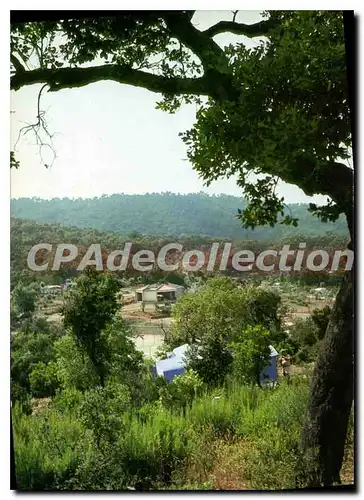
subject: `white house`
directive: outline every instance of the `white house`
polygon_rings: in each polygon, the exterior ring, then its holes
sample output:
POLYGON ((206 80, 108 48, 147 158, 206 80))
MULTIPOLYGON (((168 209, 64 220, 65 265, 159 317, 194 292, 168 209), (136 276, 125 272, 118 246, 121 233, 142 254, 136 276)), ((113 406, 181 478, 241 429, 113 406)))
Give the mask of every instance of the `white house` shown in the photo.
POLYGON ((323 300, 329 298, 330 293, 328 289, 321 287, 311 290, 311 294, 317 299, 319 299, 323 300))
POLYGON ((157 304, 169 304, 173 303, 185 292, 185 288, 183 286, 169 283, 165 284, 156 284, 146 285, 137 289, 135 293, 135 297, 137 302, 141 304, 144 309, 155 311, 157 304))
POLYGON ((42 294, 47 295, 57 295, 61 293, 62 293, 63 289, 62 286, 58 285, 48 285, 41 288, 41 290, 42 294))

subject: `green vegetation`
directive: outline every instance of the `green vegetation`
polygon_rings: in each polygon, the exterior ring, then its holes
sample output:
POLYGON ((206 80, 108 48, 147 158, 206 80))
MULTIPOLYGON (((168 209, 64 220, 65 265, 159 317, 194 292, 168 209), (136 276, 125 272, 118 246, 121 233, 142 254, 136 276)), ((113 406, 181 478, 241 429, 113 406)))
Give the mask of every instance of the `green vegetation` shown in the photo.
POLYGON ((344 218, 325 224, 308 212, 308 205, 288 205, 287 212, 300 220, 299 228, 290 227, 279 225, 273 228, 267 225, 251 229, 243 229, 238 219, 238 210, 247 205, 244 199, 223 194, 212 196, 202 193, 196 193, 183 195, 171 193, 152 193, 143 195, 118 194, 89 199, 80 199, 56 198, 49 200, 34 198, 30 199, 24 198, 11 200, 11 212, 13 217, 41 222, 61 223, 66 226, 73 226, 103 231, 111 231, 127 236, 133 241, 138 240, 143 235, 170 237, 192 236, 243 239, 255 239, 269 241, 277 241, 303 234, 309 238, 322 237, 324 233, 332 232, 346 239, 348 235, 344 218))
MULTIPOLYGON (((353 239, 353 169, 345 163, 351 157, 351 117, 355 110, 348 87, 342 11, 265 11, 260 22, 251 24, 236 22, 236 16, 202 30, 194 23, 194 11, 140 11, 89 20, 75 13, 73 19, 57 18, 52 21, 14 24, 11 31, 11 90, 17 90, 36 83, 53 92, 107 80, 141 87, 163 95, 157 107, 172 114, 184 103, 196 104, 196 119, 191 130, 181 133, 190 163, 207 185, 217 179, 235 176, 247 202, 233 208, 246 229, 261 226, 266 236, 274 225, 279 224, 281 241, 298 225, 297 214, 287 209, 276 189, 279 180, 295 185, 309 195, 324 194, 328 201, 322 208, 311 203, 310 210, 335 231, 345 221, 353 239), (242 42, 223 47, 215 36, 225 32, 263 38, 249 50, 242 42)), ((105 355, 100 366, 110 362, 104 378, 95 370, 102 387, 90 387, 77 397, 73 386, 66 395, 68 411, 50 408, 35 418, 20 414, 18 403, 14 407, 17 471, 21 488, 66 489, 170 488, 179 483, 195 484, 201 470, 202 489, 216 477, 213 448, 218 440, 229 447, 229 437, 243 440, 236 447, 243 467, 243 486, 271 488, 302 486, 328 486, 339 482, 346 443, 351 440, 351 410, 354 396, 353 363, 353 270, 345 274, 328 324, 310 387, 308 406, 307 379, 271 392, 241 384, 233 389, 228 384, 229 374, 213 372, 214 383, 224 394, 211 398, 211 386, 191 403, 183 399, 182 413, 155 407, 161 387, 142 368, 136 377, 143 382, 138 390, 115 371, 110 343, 104 342, 105 355), (151 415, 137 413, 147 403, 151 415), (80 417, 73 417, 80 399, 80 417), (124 410, 130 398, 132 409, 124 410)), ((232 211, 221 217, 206 205, 201 220, 192 203, 184 222, 181 209, 173 210, 175 195, 168 206, 172 218, 165 225, 169 212, 158 206, 158 225, 165 234, 183 234, 187 225, 193 233, 227 236, 232 211)), ((241 329, 232 339, 231 330, 215 309, 217 327, 205 337, 206 356, 217 360, 217 351, 233 358, 231 342, 227 347, 221 323, 234 343, 243 335, 242 360, 250 350, 257 363, 256 344, 274 332, 263 322, 241 329)), ((320 341, 325 318, 315 315, 296 340, 311 347, 320 341)), ((52 361, 43 359, 34 346, 16 361, 37 370, 31 379, 34 390, 39 390, 36 374, 52 361)), ((108 210, 96 210, 91 217, 100 224, 112 213, 128 221, 134 220, 117 202, 112 208, 107 199, 108 210)), ((34 132, 39 146, 39 131, 49 133, 38 105, 38 121, 23 133, 34 132)), ((33 321, 31 307, 22 323, 20 335, 30 335, 33 321)), ((109 321, 101 320, 95 335, 107 336, 109 321)), ((67 221, 83 212, 77 202, 64 201, 78 208, 68 212, 67 221)), ((90 349, 82 349, 93 370, 97 365, 90 349)), ((18 386, 24 388, 30 379, 17 371, 18 386)), ((130 232, 150 230, 130 221, 130 232)), ((84 219, 78 222, 83 225, 90 220, 89 208, 83 209, 84 219)), ((61 201, 50 218, 55 219, 65 206, 61 201)), ((12 151, 10 161, 12 168, 20 167, 12 151)), ((264 321, 266 303, 259 312, 264 321)), ((121 230, 114 218, 112 229, 121 230)), ((121 329, 123 338, 130 335, 121 329)))
MULTIPOLYGON (((256 285, 238 286, 234 279, 223 277, 209 279, 201 289, 180 299, 174 311, 176 322, 171 337, 164 347, 164 351, 184 341, 199 340, 201 359, 190 356, 188 370, 168 384, 164 379, 150 375, 151 361, 145 360, 134 347, 132 328, 120 316, 115 303, 115 280, 107 274, 86 272, 76 281, 77 285, 65 301, 64 329, 58 329, 33 315, 20 320, 20 329, 12 335, 12 409, 17 481, 20 490, 129 490, 224 489, 230 480, 236 489, 278 489, 305 486, 305 481, 297 483, 303 464, 298 439, 307 403, 310 372, 294 376, 291 386, 283 382, 273 390, 260 386, 259 373, 268 364, 270 343, 279 341, 287 347, 296 341, 296 350, 312 345, 311 336, 294 331, 297 338, 287 336, 281 331, 282 309, 279 295, 256 285)), ((329 312, 325 310, 313 313, 311 322, 319 339, 329 312)))
POLYGON ((183 295, 176 305, 173 312, 174 320, 171 333, 167 340, 168 349, 187 343, 191 345, 188 355, 190 365, 201 377, 205 382, 211 385, 216 385, 222 382, 233 367, 233 352, 236 351, 238 355, 234 362, 235 368, 242 378, 252 379, 252 370, 255 374, 252 380, 260 382, 257 375, 266 364, 269 344, 279 343, 285 336, 281 328, 281 311, 279 295, 255 285, 240 286, 229 278, 220 277, 209 279, 201 289, 194 293, 183 295))
POLYGON ((116 294, 119 289, 118 281, 110 275, 101 274, 91 270, 89 270, 77 280, 77 288, 66 294, 64 312, 64 324, 66 329, 69 328, 76 342, 80 349, 85 351, 91 362, 99 379, 101 386, 103 386, 106 376, 110 350, 108 343, 109 339, 109 327, 114 315, 118 308, 118 303, 116 294))
POLYGON ((291 386, 283 385, 275 391, 259 390, 246 386, 228 386, 222 389, 218 400, 209 392, 197 397, 183 412, 176 404, 169 410, 169 402, 156 403, 153 408, 145 406, 136 411, 131 409, 125 389, 122 385, 89 390, 79 395, 70 408, 60 408, 60 399, 36 417, 22 415, 18 406, 13 409, 13 418, 17 480, 20 489, 120 490, 127 489, 204 489, 204 484, 209 483, 207 489, 215 489, 218 475, 228 482, 231 471, 223 469, 221 451, 224 446, 230 446, 231 457, 241 468, 237 486, 244 484, 246 489, 279 489, 296 487, 295 473, 300 460, 298 440, 307 402, 308 384, 306 379, 297 378, 291 386))
MULTIPOLYGON (((100 231, 93 229, 81 229, 53 223, 39 223, 33 221, 11 218, 11 284, 13 288, 20 281, 24 286, 35 282, 48 284, 61 284, 66 279, 77 276, 77 259, 67 265, 62 265, 58 271, 51 271, 51 264, 48 270, 37 272, 31 271, 27 265, 27 256, 30 249, 41 242, 47 242, 53 245, 53 251, 50 255, 50 263, 55 251, 56 245, 65 243, 74 244, 80 249, 80 256, 84 254, 89 246, 96 243, 100 244, 102 249, 106 249, 110 252, 124 247, 125 243, 132 240, 131 254, 143 249, 152 250, 156 254, 165 245, 171 242, 171 238, 142 235, 138 234, 134 237, 113 232, 100 231)), ((233 241, 232 251, 245 250, 250 250, 257 254, 268 248, 280 250, 283 244, 290 244, 292 248, 297 248, 299 243, 303 241, 307 243, 307 249, 320 248, 329 251, 345 248, 348 237, 338 231, 323 233, 314 237, 310 237, 306 234, 298 234, 294 238, 288 237, 282 240, 246 239, 233 241)), ((149 272, 139 273, 129 268, 119 276, 127 286, 134 279, 136 283, 150 283, 161 281, 184 284, 185 277, 175 273, 171 273, 154 270, 149 272)), ((178 241, 186 251, 199 249, 204 250, 210 248, 215 239, 201 236, 178 237, 178 241)), ((333 280, 339 281, 341 276, 329 275, 325 273, 309 273, 301 272, 297 278, 307 283, 318 284, 322 281, 333 280)), ((221 246, 229 239, 221 238, 221 246)), ((282 276, 282 280, 291 278, 282 276)))

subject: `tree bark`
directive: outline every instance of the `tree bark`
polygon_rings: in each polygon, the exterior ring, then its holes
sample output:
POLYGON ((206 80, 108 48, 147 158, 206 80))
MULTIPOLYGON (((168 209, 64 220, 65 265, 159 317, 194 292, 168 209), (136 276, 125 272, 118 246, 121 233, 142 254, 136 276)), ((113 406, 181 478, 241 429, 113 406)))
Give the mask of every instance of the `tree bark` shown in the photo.
POLYGON ((354 320, 353 316, 354 270, 350 269, 344 278, 337 296, 333 310, 315 368, 310 393, 307 418, 302 430, 302 442, 304 455, 308 460, 303 470, 305 486, 329 486, 336 482, 340 483, 340 474, 344 453, 348 423, 353 401, 354 389, 353 381, 354 355, 354 320))

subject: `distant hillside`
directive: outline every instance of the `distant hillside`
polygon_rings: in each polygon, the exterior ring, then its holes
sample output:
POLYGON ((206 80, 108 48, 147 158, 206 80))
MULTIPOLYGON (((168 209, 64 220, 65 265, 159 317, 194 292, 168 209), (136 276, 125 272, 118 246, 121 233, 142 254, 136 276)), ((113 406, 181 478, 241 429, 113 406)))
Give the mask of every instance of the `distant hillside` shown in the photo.
POLYGON ((337 222, 324 224, 307 211, 307 205, 299 204, 288 205, 292 215, 300 219, 299 227, 293 228, 278 224, 275 228, 261 226, 253 231, 244 229, 237 218, 237 210, 245 205, 244 199, 228 195, 209 196, 203 193, 196 193, 184 195, 169 193, 153 193, 142 195, 117 194, 86 199, 55 198, 49 201, 37 198, 21 198, 11 200, 11 212, 13 217, 43 222, 57 222, 69 226, 116 232, 123 235, 140 234, 156 236, 181 236, 196 235, 223 238, 268 240, 275 241, 300 234, 309 237, 321 236, 330 231, 345 237, 347 233, 345 218, 340 218, 337 222))
MULTIPOLYGON (((122 235, 116 232, 109 232, 86 228, 69 227, 56 223, 42 223, 23 219, 11 218, 11 282, 13 287, 20 280, 26 282, 31 282, 35 280, 41 280, 49 284, 63 283, 64 279, 76 275, 76 268, 80 258, 84 255, 87 248, 92 244, 100 244, 106 256, 111 250, 122 249, 127 241, 132 241, 131 256, 140 250, 146 249, 151 250, 156 254, 165 245, 174 240, 168 237, 148 236, 135 236, 131 238, 126 235, 122 235), (29 251, 33 246, 42 242, 51 244, 53 248, 48 261, 52 262, 57 245, 61 243, 74 244, 79 248, 79 258, 74 264, 64 266, 58 271, 53 271, 49 268, 43 272, 32 272, 27 265, 27 256, 29 251)), ((268 248, 275 248, 279 250, 283 244, 288 244, 293 248, 297 248, 299 242, 305 241, 308 249, 317 248, 323 248, 329 251, 333 249, 345 248, 347 239, 334 232, 328 232, 323 235, 315 237, 300 235, 270 242, 268 240, 238 239, 233 240, 232 251, 243 250, 251 250, 257 255, 268 248)), ((221 248, 224 242, 232 240, 221 238, 209 238, 198 235, 178 238, 177 242, 182 245, 184 250, 197 250, 208 251, 214 241, 219 241, 221 248)), ((129 270, 128 274, 138 274, 129 270)), ((148 274, 143 273, 144 278, 147 279, 148 274)), ((166 276, 171 279, 167 272, 166 276)))

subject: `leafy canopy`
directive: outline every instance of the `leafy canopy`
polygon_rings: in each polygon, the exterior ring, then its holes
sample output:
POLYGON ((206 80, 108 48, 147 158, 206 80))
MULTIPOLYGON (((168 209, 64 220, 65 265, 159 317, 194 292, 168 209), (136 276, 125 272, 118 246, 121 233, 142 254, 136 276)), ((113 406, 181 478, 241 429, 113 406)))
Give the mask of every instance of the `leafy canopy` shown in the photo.
POLYGON ((323 208, 312 206, 314 213, 326 220, 335 220, 342 211, 351 219, 353 171, 342 162, 349 157, 351 143, 342 12, 324 11, 273 11, 263 13, 263 21, 250 25, 232 21, 222 21, 202 32, 193 23, 193 11, 146 11, 142 12, 123 12, 103 18, 65 18, 56 21, 13 24, 11 36, 12 89, 16 90, 28 85, 43 83, 51 91, 84 86, 98 81, 109 80, 145 88, 164 95, 159 107, 170 112, 176 111, 182 102, 196 102, 198 108, 196 124, 182 136, 188 147, 188 158, 206 183, 218 178, 235 174, 250 203, 241 213, 241 221, 250 228, 258 224, 297 224, 296 218, 284 213, 284 200, 275 193, 278 178, 296 185, 309 195, 320 193, 328 195, 328 204, 323 208), (222 48, 213 37, 226 31, 251 37, 260 36, 266 37, 254 48, 249 50, 241 43, 222 48), (250 174, 258 174, 260 181, 255 186, 250 174), (207 96, 207 102, 202 102, 199 96, 207 96))
POLYGON ((176 304, 173 313, 174 320, 170 339, 168 343, 172 347, 186 343, 217 341, 226 342, 232 342, 244 330, 250 325, 261 324, 271 332, 271 341, 279 337, 281 322, 281 303, 279 295, 261 287, 253 285, 247 285, 240 287, 229 278, 220 277, 209 279, 203 288, 194 293, 183 295, 176 304))

